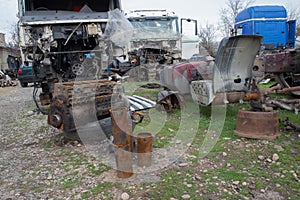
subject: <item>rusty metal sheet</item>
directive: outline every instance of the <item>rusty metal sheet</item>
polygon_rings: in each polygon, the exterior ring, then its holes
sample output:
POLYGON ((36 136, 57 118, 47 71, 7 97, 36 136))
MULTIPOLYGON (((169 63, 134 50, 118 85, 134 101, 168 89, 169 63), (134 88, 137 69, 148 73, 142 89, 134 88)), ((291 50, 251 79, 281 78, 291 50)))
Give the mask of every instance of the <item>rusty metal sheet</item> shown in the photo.
POLYGON ((263 56, 265 60, 265 72, 270 73, 285 73, 283 72, 299 73, 300 71, 300 50, 295 50, 293 51, 287 51, 270 54, 264 54, 263 56))

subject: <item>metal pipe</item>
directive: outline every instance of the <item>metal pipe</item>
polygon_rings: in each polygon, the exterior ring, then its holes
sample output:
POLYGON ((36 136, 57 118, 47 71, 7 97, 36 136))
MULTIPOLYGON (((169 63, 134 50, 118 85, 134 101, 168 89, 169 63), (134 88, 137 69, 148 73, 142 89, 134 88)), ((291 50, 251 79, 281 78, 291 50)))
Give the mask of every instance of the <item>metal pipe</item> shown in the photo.
POLYGON ((300 91, 300 86, 298 86, 294 87, 284 88, 279 91, 281 93, 289 92, 296 91, 300 91))
POLYGON ((132 129, 132 125, 127 107, 118 107, 117 109, 113 110, 111 110, 112 126, 112 134, 114 138, 115 156, 116 160, 117 172, 117 177, 122 178, 128 178, 132 176, 133 174, 132 162, 133 150, 133 142, 132 129))
POLYGON ((288 110, 293 110, 295 109, 291 106, 281 102, 277 100, 271 100, 270 103, 278 107, 288 110))
POLYGON ((280 101, 284 103, 289 103, 293 104, 294 103, 295 104, 300 103, 300 99, 277 99, 280 101))
POLYGON ((277 84, 277 85, 270 88, 264 91, 264 95, 270 94, 271 93, 276 90, 280 90, 282 88, 280 84, 277 84))

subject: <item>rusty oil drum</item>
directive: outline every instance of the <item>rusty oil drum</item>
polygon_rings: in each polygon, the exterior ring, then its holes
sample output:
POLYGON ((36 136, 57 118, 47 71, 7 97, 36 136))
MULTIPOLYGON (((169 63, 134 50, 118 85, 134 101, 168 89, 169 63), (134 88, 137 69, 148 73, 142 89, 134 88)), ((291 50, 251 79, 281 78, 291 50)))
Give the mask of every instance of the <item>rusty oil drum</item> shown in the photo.
POLYGON ((236 123, 236 128, 234 132, 237 135, 243 137, 257 139, 275 139, 279 137, 280 136, 279 129, 279 124, 278 113, 277 111, 265 112, 258 112, 246 110, 240 110, 238 113, 236 123))
POLYGON ((152 147, 153 137, 151 133, 143 132, 145 133, 139 133, 137 136, 137 165, 141 167, 147 167, 151 166, 152 154, 152 147))
POLYGON ((111 110, 112 126, 112 134, 114 138, 115 158, 116 159, 117 175, 118 178, 128 178, 134 175, 133 170, 133 162, 132 164, 133 156, 133 143, 132 124, 130 118, 128 114, 128 109, 124 107, 117 110, 111 110))

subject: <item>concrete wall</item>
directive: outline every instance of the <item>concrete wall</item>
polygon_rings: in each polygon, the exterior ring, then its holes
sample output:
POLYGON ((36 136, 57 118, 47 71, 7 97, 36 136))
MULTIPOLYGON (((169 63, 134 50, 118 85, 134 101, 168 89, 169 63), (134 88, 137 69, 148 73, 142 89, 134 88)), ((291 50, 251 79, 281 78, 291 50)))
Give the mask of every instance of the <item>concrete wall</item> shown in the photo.
POLYGON ((1 70, 5 70, 8 69, 8 65, 7 60, 8 55, 10 55, 18 57, 20 56, 20 54, 18 50, 7 47, 0 47, 0 68, 1 70))

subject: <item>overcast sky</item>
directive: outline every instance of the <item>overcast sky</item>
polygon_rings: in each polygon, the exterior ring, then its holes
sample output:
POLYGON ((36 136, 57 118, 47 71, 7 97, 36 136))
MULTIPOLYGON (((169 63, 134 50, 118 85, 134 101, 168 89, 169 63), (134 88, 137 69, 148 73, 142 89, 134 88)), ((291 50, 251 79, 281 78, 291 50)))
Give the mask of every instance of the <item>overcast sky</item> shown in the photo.
MULTIPOLYGON (((122 3, 123 10, 125 11, 144 9, 166 9, 170 11, 174 11, 179 17, 184 18, 190 18, 198 20, 200 24, 205 25, 205 23, 214 24, 218 22, 219 18, 218 16, 220 9, 224 7, 226 0, 163 0, 123 0, 122 3)), ((0 32, 9 33, 13 24, 17 22, 17 0, 0 0, 1 9, 0 16, 0 32)), ((283 5, 287 7, 287 8, 292 7, 300 6, 300 0, 256 0, 256 3, 253 5, 262 5, 273 4, 283 5)))

